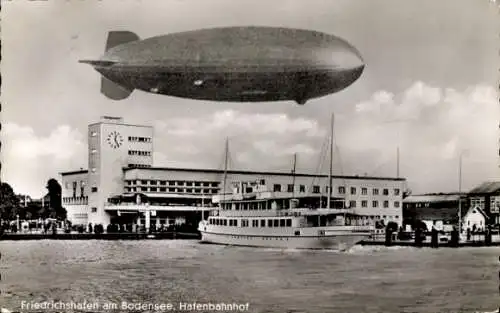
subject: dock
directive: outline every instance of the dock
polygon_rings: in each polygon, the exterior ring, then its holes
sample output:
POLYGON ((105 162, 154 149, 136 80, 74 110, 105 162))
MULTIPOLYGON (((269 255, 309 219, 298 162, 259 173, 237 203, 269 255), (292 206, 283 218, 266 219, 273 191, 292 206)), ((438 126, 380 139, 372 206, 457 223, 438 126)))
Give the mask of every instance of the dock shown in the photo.
POLYGON ((201 239, 200 233, 176 232, 143 233, 128 233, 124 232, 124 233, 63 233, 50 234, 38 233, 5 233, 0 236, 0 241, 12 241, 35 240, 153 240, 194 239, 201 239))

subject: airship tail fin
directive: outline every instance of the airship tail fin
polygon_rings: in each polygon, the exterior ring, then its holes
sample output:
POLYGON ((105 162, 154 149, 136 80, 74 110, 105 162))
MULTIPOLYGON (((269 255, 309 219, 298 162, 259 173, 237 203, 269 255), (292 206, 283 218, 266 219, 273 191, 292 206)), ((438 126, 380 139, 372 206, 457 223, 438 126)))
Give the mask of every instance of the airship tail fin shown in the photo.
POLYGON ((113 100, 121 100, 125 99, 131 94, 133 90, 131 90, 108 79, 103 76, 101 78, 101 93, 105 95, 107 97, 113 100))
POLYGON ((140 40, 139 36, 132 32, 128 31, 110 31, 108 34, 106 45, 106 51, 116 46, 130 42, 140 40))

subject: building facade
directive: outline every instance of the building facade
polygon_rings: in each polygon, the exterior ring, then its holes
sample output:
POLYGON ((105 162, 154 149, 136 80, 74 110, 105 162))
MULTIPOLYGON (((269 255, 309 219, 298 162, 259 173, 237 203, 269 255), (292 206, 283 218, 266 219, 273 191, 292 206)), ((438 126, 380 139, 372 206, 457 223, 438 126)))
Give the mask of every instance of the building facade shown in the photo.
POLYGON ((489 224, 500 224, 500 182, 485 182, 480 185, 474 188, 469 192, 469 196, 470 204, 471 208, 478 208, 487 216, 487 220, 489 224))
MULTIPOLYGON (((89 125, 88 147, 89 151, 89 169, 61 173, 63 190, 63 206, 68 210, 68 218, 74 224, 108 224, 113 222, 144 225, 159 225, 167 223, 173 218, 199 216, 200 212, 213 205, 211 197, 224 192, 228 194, 239 181, 260 181, 269 191, 303 194, 315 194, 324 196, 326 201, 328 190, 328 175, 297 174, 274 172, 242 171, 232 170, 171 168, 153 167, 153 128, 146 126, 125 124, 121 118, 104 117, 99 123, 89 125)), ((367 222, 373 223, 377 220, 392 221, 402 225, 403 194, 406 190, 406 180, 402 178, 392 178, 357 176, 332 176, 332 197, 343 201, 345 205, 354 209, 360 214, 365 215, 367 222)))

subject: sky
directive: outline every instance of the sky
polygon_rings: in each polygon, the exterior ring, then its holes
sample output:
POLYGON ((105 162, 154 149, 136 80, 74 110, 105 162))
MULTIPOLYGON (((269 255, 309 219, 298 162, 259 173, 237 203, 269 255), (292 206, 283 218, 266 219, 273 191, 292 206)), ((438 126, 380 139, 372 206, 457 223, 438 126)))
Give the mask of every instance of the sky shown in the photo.
POLYGON ((400 152, 400 176, 406 178, 413 193, 457 191, 458 187, 459 157, 462 153, 462 187, 467 190, 484 181, 499 180, 499 108, 497 95, 500 44, 498 33, 500 24, 498 3, 488 0, 307 0, 273 0, 273 6, 262 0, 175 0, 153 1, 124 0, 88 1, 62 0, 40 1, 3 1, 1 28, 2 43, 1 138, 2 181, 8 182, 16 192, 38 197, 45 193, 45 182, 50 178, 60 179, 59 172, 87 168, 86 127, 104 115, 121 116, 128 123, 151 125, 155 128, 154 166, 222 168, 225 137, 229 137, 231 169, 290 171, 294 153, 297 153, 297 172, 315 173, 329 170, 324 157, 331 114, 335 114, 335 137, 334 174, 382 176, 396 177, 397 173, 397 148, 400 152), (356 47, 362 55, 367 67, 360 79, 343 91, 299 105, 294 102, 224 103, 176 98, 135 91, 127 100, 115 101, 105 98, 100 92, 100 75, 88 65, 78 63, 79 59, 97 58, 103 54, 107 32, 113 30, 130 30, 143 38, 175 32, 211 27, 246 25, 277 26, 317 30, 341 37, 356 47))

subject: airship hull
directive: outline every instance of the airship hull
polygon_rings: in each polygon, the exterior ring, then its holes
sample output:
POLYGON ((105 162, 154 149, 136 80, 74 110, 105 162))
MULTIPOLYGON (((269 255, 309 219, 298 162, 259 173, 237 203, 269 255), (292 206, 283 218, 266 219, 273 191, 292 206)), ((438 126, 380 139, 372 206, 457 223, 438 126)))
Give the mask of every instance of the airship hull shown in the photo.
MULTIPOLYGON (((109 47, 112 33, 108 36, 108 50, 99 61, 82 61, 90 64, 108 80, 120 88, 125 98, 134 89, 152 93, 194 99, 219 101, 246 102, 280 101, 293 100, 301 104, 309 100, 340 91, 355 82, 362 74, 364 65, 358 52, 349 44, 340 38, 322 33, 303 30, 262 27, 233 27, 201 30, 154 37, 143 40, 138 40, 109 47)), ((110 95, 110 90, 101 89, 104 94, 110 95)))

